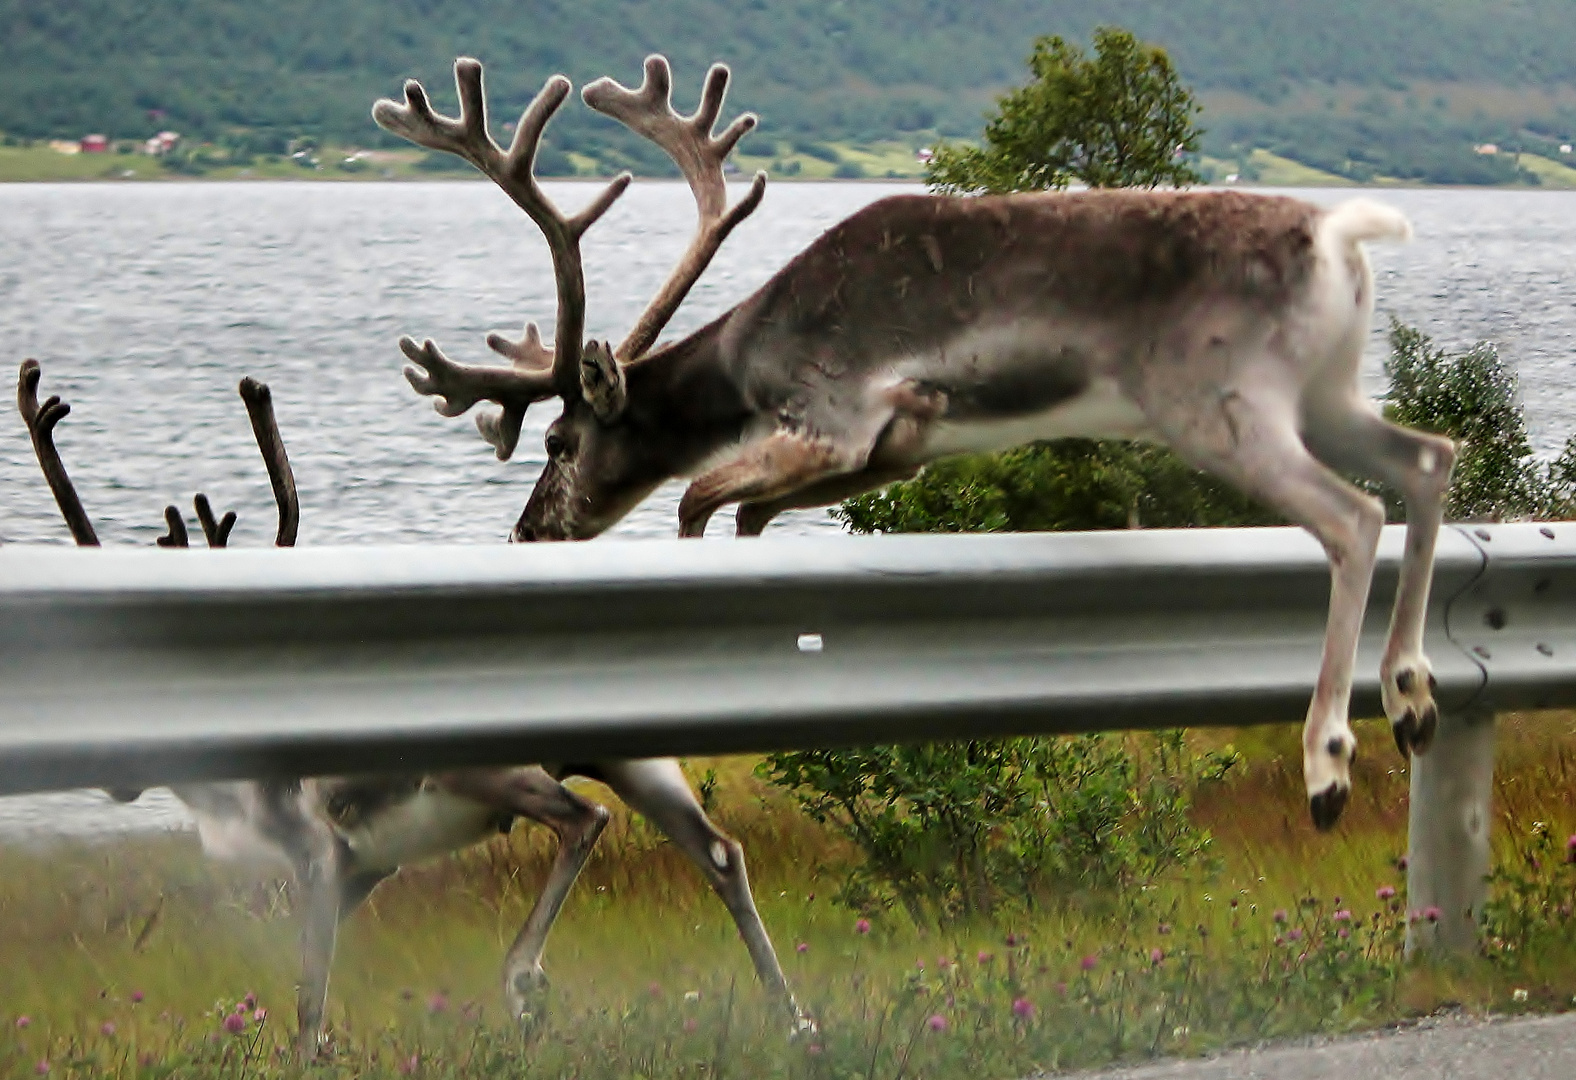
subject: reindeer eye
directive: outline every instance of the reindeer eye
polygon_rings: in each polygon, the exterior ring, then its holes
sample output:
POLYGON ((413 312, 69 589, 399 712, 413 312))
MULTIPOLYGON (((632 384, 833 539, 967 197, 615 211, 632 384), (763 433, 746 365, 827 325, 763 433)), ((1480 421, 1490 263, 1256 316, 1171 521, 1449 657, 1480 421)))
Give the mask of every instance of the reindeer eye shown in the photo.
POLYGON ((545 448, 547 453, 550 458, 558 458, 563 454, 566 448, 565 440, 559 435, 550 433, 546 436, 545 443, 545 448))

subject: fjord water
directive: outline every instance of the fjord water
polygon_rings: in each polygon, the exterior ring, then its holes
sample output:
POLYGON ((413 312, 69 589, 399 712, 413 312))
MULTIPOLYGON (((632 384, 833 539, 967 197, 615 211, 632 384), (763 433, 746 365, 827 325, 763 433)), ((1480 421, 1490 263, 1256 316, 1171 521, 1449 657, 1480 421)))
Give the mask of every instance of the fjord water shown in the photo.
MULTIPOLYGON (((187 507, 198 490, 240 515, 233 544, 267 545, 275 525, 270 491, 235 386, 244 374, 270 383, 302 497, 300 544, 503 542, 543 461, 542 432, 556 411, 553 402, 532 409, 514 461, 498 463, 466 418, 441 418, 400 377, 399 335, 433 338, 457 361, 487 361, 483 335, 536 319, 550 341, 555 303, 550 261, 538 233, 500 192, 486 183, 333 183, 0 185, 0 337, 9 373, 27 356, 42 362, 44 394, 61 394, 74 408, 56 438, 104 544, 152 544, 166 503, 187 507)), ((1388 315, 1416 325, 1450 348, 1492 340, 1519 372, 1536 447, 1552 454, 1576 426, 1576 192, 1390 189, 1365 193, 1402 208, 1417 229, 1413 245, 1373 247, 1378 311, 1367 359, 1372 388, 1377 391, 1388 315)), ((694 223, 689 191, 679 182, 638 183, 585 238, 589 335, 616 340, 628 329, 686 244, 694 223)), ((693 330, 747 295, 816 235, 861 206, 911 184, 772 184, 760 210, 737 229, 669 328, 674 335, 693 330)), ((0 420, 0 543, 69 543, 18 416, 0 420)), ((0 800, 0 833, 77 832, 179 823, 180 811, 167 797, 112 810, 97 793, 0 800)), ((680 484, 666 485, 617 528, 622 535, 671 536, 680 484)), ((838 528, 822 511, 786 515, 773 529, 806 532, 838 528)), ((598 185, 562 182, 545 186, 567 211, 591 199, 598 185)), ((1329 205, 1355 192, 1326 189, 1293 193, 1329 205)), ((731 532, 731 518, 720 514, 713 535, 731 532)))

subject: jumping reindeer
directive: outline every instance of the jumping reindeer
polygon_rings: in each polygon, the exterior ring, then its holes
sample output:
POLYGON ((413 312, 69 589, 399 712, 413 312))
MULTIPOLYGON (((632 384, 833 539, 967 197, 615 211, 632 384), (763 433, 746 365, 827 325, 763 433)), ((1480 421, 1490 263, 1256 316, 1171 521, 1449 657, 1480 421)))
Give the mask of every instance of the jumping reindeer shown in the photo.
MULTIPOLYGON (((600 781, 650 821, 693 861, 729 909, 762 984, 788 1011, 793 1032, 812 1026, 794 1002, 749 888, 742 847, 709 821, 675 759, 649 759, 502 768, 459 769, 423 775, 371 776, 184 784, 171 789, 195 816, 205 852, 220 857, 261 857, 290 866, 302 893, 302 973, 297 996, 299 1054, 308 1061, 318 1055, 338 924, 402 864, 454 851, 508 831, 517 817, 552 828, 560 844, 542 891, 503 961, 504 993, 513 1017, 538 1016, 547 982, 542 960, 548 933, 609 818, 608 810, 572 790, 563 781, 576 776, 600 781)), ((55 446, 53 431, 71 408, 56 396, 39 403, 37 392, 42 370, 30 359, 21 368, 17 401, 43 472, 77 545, 98 546, 99 541, 55 446)), ((267 386, 248 378, 239 385, 280 511, 275 546, 293 546, 300 514, 295 485, 267 386)), ((224 548, 236 519, 233 510, 216 519, 206 495, 196 495, 196 511, 209 547, 224 548)), ((179 509, 166 507, 167 535, 156 541, 163 547, 187 547, 187 531, 179 509)), ((131 802, 141 792, 112 789, 112 798, 131 802)))
POLYGON ((671 476, 693 477, 679 507, 681 536, 699 536, 718 507, 738 503, 737 533, 756 536, 779 511, 825 505, 904 477, 942 456, 1072 436, 1156 440, 1307 528, 1327 550, 1333 583, 1321 666, 1304 728, 1304 775, 1314 824, 1332 827, 1347 802, 1356 743, 1347 716, 1356 647, 1384 517, 1380 503, 1342 478, 1343 472, 1381 480, 1404 493, 1408 520, 1404 560, 1381 670, 1383 704, 1402 754, 1426 751, 1438 723, 1431 671, 1421 641, 1442 503, 1456 452, 1449 440, 1387 423, 1360 391, 1359 366, 1373 306, 1373 280, 1361 242, 1408 239, 1411 227, 1398 211, 1361 199, 1328 210, 1294 199, 1229 192, 1090 191, 981 197, 895 196, 873 203, 823 234, 748 298, 688 337, 653 348, 659 334, 730 230, 762 201, 764 176, 729 210, 721 162, 756 120, 746 113, 714 137, 729 72, 714 65, 694 115, 673 112, 667 60, 652 55, 636 91, 604 78, 584 87, 583 101, 661 146, 679 166, 696 198, 701 227, 685 256, 621 345, 582 341, 586 297, 578 241, 630 183, 621 175, 577 215, 563 216, 537 185, 532 164, 545 125, 570 92, 567 78, 553 76, 523 113, 507 152, 488 135, 481 64, 465 57, 454 64, 462 114, 456 119, 435 113, 419 83, 406 82, 404 104, 382 99, 372 109, 378 124, 422 146, 463 156, 501 187, 539 225, 551 250, 558 290, 555 341, 549 349, 532 323, 518 343, 491 334, 487 344, 513 362, 508 368, 453 363, 430 341, 401 340, 411 384, 451 417, 486 399, 503 407, 477 424, 502 460, 513 451, 526 407, 556 395, 564 406, 546 433, 547 462, 511 535, 520 541, 593 538, 671 476))

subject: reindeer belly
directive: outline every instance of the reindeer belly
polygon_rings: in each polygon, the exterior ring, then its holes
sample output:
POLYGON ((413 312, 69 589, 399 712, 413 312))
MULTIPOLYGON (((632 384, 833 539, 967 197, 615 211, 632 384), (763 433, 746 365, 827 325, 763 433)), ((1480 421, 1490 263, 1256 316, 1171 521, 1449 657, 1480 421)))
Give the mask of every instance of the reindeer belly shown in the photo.
POLYGON ((358 869, 392 870, 403 864, 441 855, 483 840, 497 831, 499 813, 497 809, 441 790, 424 787, 409 797, 384 807, 351 825, 341 825, 338 831, 353 853, 358 869))
POLYGON ((927 461, 958 453, 998 451, 1036 441, 1073 437, 1102 438, 1143 438, 1149 435, 1149 423, 1138 407, 1121 393, 1114 380, 1101 378, 1090 381, 1078 394, 1048 407, 1032 411, 992 415, 979 409, 959 416, 950 409, 930 425, 922 452, 927 461))

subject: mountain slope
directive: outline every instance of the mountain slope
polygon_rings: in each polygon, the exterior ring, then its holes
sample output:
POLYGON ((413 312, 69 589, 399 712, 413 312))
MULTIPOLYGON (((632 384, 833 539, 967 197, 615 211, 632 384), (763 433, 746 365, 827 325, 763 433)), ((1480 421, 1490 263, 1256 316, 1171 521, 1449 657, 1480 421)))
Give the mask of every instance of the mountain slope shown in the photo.
MULTIPOLYGON (((998 0, 975 8, 941 0, 507 0, 272 0, 265 4, 223 0, 0 0, 0 130, 29 137, 68 137, 90 130, 137 138, 164 125, 207 137, 243 131, 272 138, 306 132, 371 143, 379 138, 367 115, 373 98, 395 94, 405 76, 421 77, 443 103, 452 97, 447 68, 455 54, 476 54, 487 63, 496 112, 507 115, 522 106, 546 75, 563 70, 579 83, 604 73, 634 81, 646 52, 667 52, 690 101, 706 64, 725 58, 737 72, 732 105, 760 111, 767 136, 867 140, 910 132, 973 136, 994 93, 1022 78, 1023 60, 1036 34, 1059 33, 1081 39, 1103 22, 1122 25, 1170 49, 1185 78, 1203 93, 1216 152, 1233 142, 1272 141, 1306 115, 1326 118, 1323 157, 1340 154, 1364 116, 1370 142, 1391 142, 1395 131, 1446 133, 1458 142, 1533 125, 1544 134, 1569 136, 1576 125, 1576 4, 1568 0, 1155 0, 998 0), (1494 88, 1499 106, 1486 112, 1471 105, 1482 93, 1451 94, 1458 87, 1494 88)), ((553 127, 558 147, 592 153, 609 146, 642 157, 611 125, 576 108, 553 127)))

